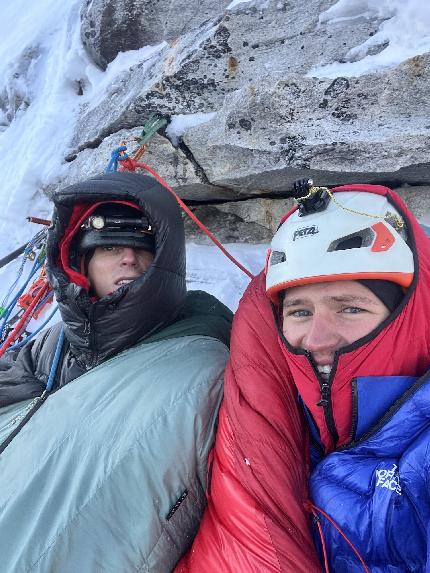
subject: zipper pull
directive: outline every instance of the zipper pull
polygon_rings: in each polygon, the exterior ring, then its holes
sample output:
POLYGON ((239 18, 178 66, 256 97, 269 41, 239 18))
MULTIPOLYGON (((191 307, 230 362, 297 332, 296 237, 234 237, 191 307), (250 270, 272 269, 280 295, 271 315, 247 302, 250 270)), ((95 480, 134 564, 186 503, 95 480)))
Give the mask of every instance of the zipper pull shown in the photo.
POLYGON ((85 320, 84 327, 84 334, 90 334, 91 330, 91 325, 89 320, 85 320))
POLYGON ((330 387, 327 383, 323 383, 321 386, 321 399, 317 402, 317 406, 327 407, 329 404, 330 387))

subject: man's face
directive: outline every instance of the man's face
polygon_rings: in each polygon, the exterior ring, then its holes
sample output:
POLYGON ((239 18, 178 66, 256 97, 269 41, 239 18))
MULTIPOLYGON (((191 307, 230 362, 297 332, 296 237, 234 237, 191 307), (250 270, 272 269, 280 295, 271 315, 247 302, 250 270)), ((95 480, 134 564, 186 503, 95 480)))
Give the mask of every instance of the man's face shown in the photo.
POLYGON ((99 299, 113 292, 125 284, 131 282, 143 274, 149 267, 152 263, 154 257, 152 253, 142 249, 135 249, 130 247, 110 246, 96 248, 92 257, 88 265, 88 271, 87 276, 94 292, 99 299))
POLYGON ((371 332, 389 315, 389 311, 379 298, 363 285, 355 281, 336 281, 294 287, 286 290, 283 306, 283 333, 287 341, 294 347, 309 351, 312 355, 320 372, 328 373, 333 363, 335 351, 352 343, 371 332))

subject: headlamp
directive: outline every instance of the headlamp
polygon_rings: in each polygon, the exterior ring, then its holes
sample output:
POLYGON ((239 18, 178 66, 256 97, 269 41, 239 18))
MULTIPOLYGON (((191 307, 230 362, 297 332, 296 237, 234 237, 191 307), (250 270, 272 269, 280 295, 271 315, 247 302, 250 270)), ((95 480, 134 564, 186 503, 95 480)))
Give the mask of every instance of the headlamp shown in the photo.
POLYGON ((98 230, 102 229, 105 225, 105 218, 102 216, 93 216, 88 218, 88 227, 91 227, 97 230, 98 230))
POLYGON ((77 236, 77 254, 80 256, 99 247, 114 246, 120 246, 146 250, 155 254, 155 233, 147 215, 141 210, 125 204, 107 202, 98 206, 96 210, 85 219, 77 236))
POLYGON ((81 226, 82 229, 87 230, 120 230, 133 229, 137 231, 151 233, 152 229, 146 217, 121 217, 98 215, 90 215, 81 226))

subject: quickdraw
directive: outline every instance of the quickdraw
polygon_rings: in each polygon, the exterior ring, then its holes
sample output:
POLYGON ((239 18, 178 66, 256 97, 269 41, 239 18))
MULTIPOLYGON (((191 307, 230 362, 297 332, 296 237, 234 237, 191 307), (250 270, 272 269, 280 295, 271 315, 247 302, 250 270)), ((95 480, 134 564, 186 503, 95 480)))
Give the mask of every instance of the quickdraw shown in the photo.
POLYGON ((123 171, 127 170, 134 171, 138 168, 144 168, 138 164, 139 161, 147 149, 149 140, 154 136, 156 132, 167 124, 167 120, 160 115, 156 114, 152 114, 144 125, 140 137, 133 138, 133 141, 137 142, 139 146, 133 153, 131 158, 126 152, 127 150, 127 141, 123 141, 120 147, 117 148, 112 151, 111 158, 104 172, 107 173, 118 170, 123 171), (122 166, 118 166, 120 162, 122 166))
POLYGON ((49 285, 47 279, 38 287, 37 292, 22 314, 14 327, 5 340, 0 349, 0 357, 4 354, 9 347, 23 335, 26 327, 32 318, 33 317, 33 313, 41 299, 45 297, 49 289, 49 285))
MULTIPOLYGON (((27 327, 32 319, 38 319, 45 307, 53 302, 53 291, 49 284, 44 265, 46 255, 45 250, 46 228, 36 234, 23 250, 24 256, 16 277, 0 307, 0 358, 7 351, 22 345, 27 340, 31 333, 27 332, 27 327), (24 284, 14 293, 27 261, 33 261, 33 265, 24 284), (39 276, 31 283, 32 279, 39 272, 39 276)), ((45 226, 51 222, 35 218, 27 218, 45 226)), ((53 315, 53 312, 43 326, 45 326, 53 315)), ((40 327, 36 330, 41 331, 40 327)))
POLYGON ((16 304, 25 311, 33 304, 34 299, 37 298, 40 303, 44 303, 36 306, 34 311, 32 314, 32 318, 37 319, 47 304, 51 304, 53 297, 53 292, 49 285, 45 267, 43 267, 40 274, 39 278, 35 280, 30 289, 19 298, 16 304), (41 292, 43 292, 43 300, 41 300, 41 292))
POLYGON ((134 152, 131 158, 127 153, 127 148, 125 140, 121 146, 113 150, 108 164, 105 170, 105 173, 116 171, 130 171, 134 172, 140 169, 148 172, 164 187, 173 195, 182 209, 197 225, 221 251, 232 262, 251 279, 255 276, 239 262, 222 244, 213 234, 197 217, 180 198, 161 176, 153 169, 139 160, 147 148, 149 139, 163 126, 168 122, 160 116, 151 116, 148 121, 144 126, 141 137, 138 141, 140 147, 134 152))

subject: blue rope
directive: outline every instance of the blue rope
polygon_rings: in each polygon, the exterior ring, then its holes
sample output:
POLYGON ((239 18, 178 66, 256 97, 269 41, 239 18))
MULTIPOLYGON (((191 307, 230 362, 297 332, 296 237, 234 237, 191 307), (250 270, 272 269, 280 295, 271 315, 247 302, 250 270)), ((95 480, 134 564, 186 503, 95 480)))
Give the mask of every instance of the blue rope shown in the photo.
POLYGON ((120 161, 128 158, 128 156, 125 152, 122 157, 120 152, 124 152, 128 149, 127 148, 126 146, 121 146, 112 151, 111 156, 111 158, 105 170, 105 174, 112 172, 116 172, 118 169, 118 162, 120 161))
POLYGON ((30 281, 36 272, 43 266, 43 262, 36 259, 34 262, 29 274, 24 284, 20 288, 18 292, 13 299, 4 310, 2 316, 4 322, 7 314, 5 313, 10 313, 13 309, 18 299, 24 291, 30 281))
POLYGON ((51 289, 38 303, 35 308, 33 314, 34 314, 51 298, 53 298, 53 292, 51 289))
MULTIPOLYGON (((38 258, 36 258, 33 263, 33 265, 28 276, 26 281, 22 287, 20 289, 20 293, 21 295, 23 291, 34 274, 42 267, 44 262, 44 257, 42 260, 38 258)), ((17 281, 19 277, 17 279, 10 289, 10 290, 7 296, 8 297, 15 286, 17 281)), ((11 303, 9 303, 5 310, 10 307, 11 303)))
POLYGON ((54 384, 55 378, 57 371, 61 355, 62 348, 65 336, 64 331, 64 326, 62 326, 60 334, 57 343, 53 360, 50 370, 46 387, 46 392, 50 392, 54 384))
POLYGON ((28 259, 29 254, 31 253, 34 247, 38 247, 45 238, 46 236, 46 231, 47 230, 43 229, 36 234, 29 242, 26 246, 23 253, 23 258, 17 273, 15 280, 10 287, 6 295, 0 305, 2 309, 5 307, 22 274, 25 265, 28 259))
MULTIPOLYGON (((0 337, 2 341, 6 337, 8 324, 11 315, 17 304, 19 299, 36 273, 42 268, 46 258, 46 255, 43 248, 35 259, 25 282, 18 290, 12 300, 7 302, 15 289, 22 274, 26 263, 31 252, 38 248, 42 248, 46 238, 47 230, 43 229, 37 233, 27 244, 23 252, 23 257, 14 282, 10 287, 0 307, 0 337)), ((53 293, 48 293, 38 304, 35 310, 39 310, 53 293)), ((15 343, 10 349, 19 348, 24 345, 29 337, 19 343, 15 343)), ((42 329, 54 314, 47 319, 40 329, 39 327, 35 332, 32 337, 42 329)), ((14 318, 19 318, 21 312, 19 309, 14 318)))
POLYGON ((8 291, 1 304, 1 307, 5 307, 7 303, 21 276, 25 265, 28 259, 28 256, 31 250, 26 248, 23 254, 23 259, 19 268, 15 279, 8 291))
POLYGON ((13 350, 19 349, 25 345, 38 334, 42 331, 53 317, 58 310, 58 306, 56 306, 45 320, 36 330, 31 333, 23 340, 14 344, 7 349, 6 353, 13 350))
POLYGON ((0 332, 4 335, 4 329, 6 325, 10 315, 15 307, 17 303, 19 298, 26 288, 28 284, 34 275, 43 265, 43 261, 36 259, 31 270, 27 279, 18 291, 14 298, 4 310, 1 318, 0 327, 0 332))

